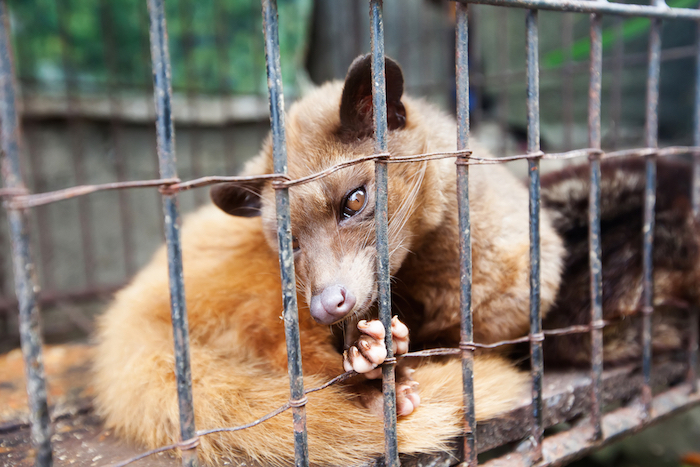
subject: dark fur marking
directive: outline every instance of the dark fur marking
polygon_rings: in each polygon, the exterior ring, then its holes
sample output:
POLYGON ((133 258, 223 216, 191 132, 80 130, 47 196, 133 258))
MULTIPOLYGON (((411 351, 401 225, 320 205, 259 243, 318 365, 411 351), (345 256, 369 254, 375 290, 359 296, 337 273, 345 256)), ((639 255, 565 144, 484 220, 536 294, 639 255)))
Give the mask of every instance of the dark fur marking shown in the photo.
MULTIPOLYGON (((374 132, 372 98, 371 55, 367 55, 356 58, 351 65, 347 74, 341 99, 340 112, 340 127, 337 133, 342 140, 352 140, 371 136, 374 132)), ((390 58, 385 58, 386 81, 387 122, 389 131, 404 128, 406 123, 406 111, 401 99, 403 92, 404 81, 400 66, 390 58)))
MULTIPOLYGON (((645 161, 636 159, 605 161, 602 165, 601 200, 601 229, 603 276, 603 319, 615 319, 633 311, 633 294, 639 283, 642 272, 642 238, 645 161)), ((551 212, 555 227, 565 240, 567 254, 565 261, 562 285, 554 305, 543 321, 544 329, 553 329, 570 325, 590 323, 590 282, 588 240, 588 164, 564 169, 542 177, 542 204, 551 212)), ((691 179, 691 166, 683 162, 659 159, 657 166, 657 196, 653 259, 655 271, 681 273, 687 276, 697 273, 700 248, 700 233, 693 223, 689 199, 691 179)), ((590 336, 586 333, 546 338, 544 344, 547 363, 588 364, 590 356, 590 336)), ((618 363, 640 340, 628 341, 634 328, 625 321, 604 330, 604 343, 607 353, 604 357, 607 363, 618 363)), ((663 291, 663 295, 697 304, 697 293, 682 284, 674 285, 674 290, 663 291)), ((655 313, 662 321, 678 329, 677 322, 665 308, 655 313)), ((663 342, 654 336, 654 349, 663 347, 663 342)))
POLYGON ((264 180, 258 180, 242 183, 224 183, 213 186, 210 192, 210 196, 215 205, 225 212, 232 215, 242 217, 255 217, 260 215, 261 203, 261 198, 260 194, 264 184, 264 180))

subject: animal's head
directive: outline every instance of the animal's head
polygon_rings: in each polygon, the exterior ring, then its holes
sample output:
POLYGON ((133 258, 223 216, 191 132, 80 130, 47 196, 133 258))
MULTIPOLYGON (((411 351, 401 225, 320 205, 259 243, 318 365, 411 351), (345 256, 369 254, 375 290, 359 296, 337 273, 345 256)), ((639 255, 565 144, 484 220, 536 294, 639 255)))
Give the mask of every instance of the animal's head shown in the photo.
MULTIPOLYGON (((351 316, 358 317, 368 312, 376 300, 375 193, 374 162, 366 162, 342 169, 324 178, 290 188, 291 217, 297 279, 314 319, 321 324, 333 324, 351 316)), ((289 176, 295 179, 319 172, 338 163, 374 153, 372 94, 370 56, 355 59, 349 70, 344 84, 328 83, 293 105, 286 117, 286 132, 289 176)), ((434 167, 427 163, 391 165, 389 181, 389 240, 391 273, 396 273, 421 231, 435 226, 443 213, 441 194, 427 194, 426 177, 436 178, 434 167), (427 209, 433 209, 430 215, 420 214, 427 209)), ((429 150, 428 135, 436 131, 425 126, 420 118, 411 118, 411 107, 403 103, 403 77, 400 67, 388 58, 386 66, 389 151, 393 154, 417 154, 429 150)), ((265 234, 271 247, 277 250, 277 240, 274 190, 270 181, 256 181, 245 185, 223 184, 213 187, 211 194, 214 203, 227 213, 240 216, 262 215, 265 234)), ((244 175, 273 173, 271 144, 269 138, 259 155, 247 164, 244 175)))

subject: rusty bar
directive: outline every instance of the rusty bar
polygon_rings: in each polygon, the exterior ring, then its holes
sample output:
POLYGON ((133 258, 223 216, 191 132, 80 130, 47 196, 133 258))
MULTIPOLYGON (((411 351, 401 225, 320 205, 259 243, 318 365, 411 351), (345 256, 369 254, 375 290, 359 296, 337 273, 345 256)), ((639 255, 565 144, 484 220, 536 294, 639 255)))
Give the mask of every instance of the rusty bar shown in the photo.
MULTIPOLYGON (((376 160, 375 166, 376 205, 375 210, 379 317, 386 330, 385 341, 387 352, 387 361, 382 367, 382 385, 384 404, 385 466, 390 467, 399 466, 397 433, 396 426, 395 360, 393 355, 391 325, 391 309, 388 234, 388 166, 384 160, 376 160)), ((384 153, 388 150, 387 132, 386 85, 383 18, 383 0, 369 0, 372 61, 372 86, 375 141, 375 152, 384 153)))
MULTIPOLYGON (((596 326, 602 322, 602 257, 600 207, 601 199, 601 182, 600 154, 591 156, 590 161, 589 224, 589 250, 591 313, 591 419, 594 430, 594 436, 598 439, 603 437, 601 421, 602 391, 603 350, 603 328, 596 326)), ((601 99, 602 77, 602 16, 598 14, 592 14, 590 20, 590 35, 591 39, 590 62, 590 77, 588 111, 588 146, 595 149, 601 149, 601 99)))
MULTIPOLYGON (((17 210, 9 210, 7 214, 9 223, 16 296, 19 302, 19 327, 29 403, 32 440, 35 448, 35 466, 48 467, 52 465, 51 433, 45 376, 42 353, 42 341, 40 325, 40 312, 37 301, 38 286, 35 279, 34 265, 31 259, 30 242, 26 212, 17 210)), ((0 4, 0 145, 3 154, 2 165, 3 187, 13 189, 24 189, 20 161, 21 128, 16 109, 16 89, 14 77, 12 50, 10 41, 9 18, 6 2, 2 0, 0 4)))
MULTIPOLYGON (((691 317, 689 325, 689 362, 688 379, 691 384, 692 393, 698 392, 697 372, 699 319, 698 314, 700 311, 697 307, 690 310, 691 317)), ((698 22, 696 34, 695 55, 696 63, 694 117, 694 124, 693 141, 695 145, 700 141, 700 22, 698 22)), ((696 228, 700 227, 700 152, 693 152, 693 172, 692 195, 691 193, 693 215, 696 228)))
MULTIPOLYGON (((180 434, 182 442, 195 438, 195 423, 192 393, 189 346, 189 335, 182 266, 182 255, 180 239, 180 221, 176 194, 162 194, 168 262, 172 320, 175 356, 175 366, 180 417, 180 434)), ((150 38, 154 85, 154 97, 156 113, 157 147, 161 178, 177 178, 175 149, 175 138, 172 117, 172 95, 169 52, 168 47, 164 0, 148 0, 150 23, 150 38)), ((182 450, 182 466, 193 467, 198 466, 197 451, 195 446, 193 449, 182 450)))
MULTIPOLYGON (((474 358, 472 300, 472 259, 470 227, 469 192, 469 165, 457 164, 457 189, 460 239, 460 286, 461 330, 460 343, 462 362, 464 422, 464 462, 470 467, 477 466, 476 431, 474 392, 474 358)), ((458 141, 458 150, 468 150, 470 125, 469 103, 468 5, 456 4, 456 85, 457 105, 456 110, 458 127, 457 131, 458 141)))
MULTIPOLYGON (((290 402, 294 400, 293 409, 293 418, 295 449, 295 465, 299 467, 309 465, 304 390, 298 319, 298 314, 289 199, 289 189, 280 187, 275 190, 280 267, 281 271, 286 343, 288 359, 288 370, 290 381, 290 402)), ((271 128, 273 147, 273 161, 274 171, 281 174, 287 174, 287 156, 284 113, 284 105, 278 30, 278 13, 276 0, 262 0, 266 63, 268 82, 271 128)))
MULTIPOLYGON (((528 159, 529 189, 530 249, 530 348, 532 387, 532 406, 533 422, 531 436, 535 461, 542 457, 543 422, 542 407, 543 354, 542 347, 542 319, 540 305, 540 182, 539 159, 528 159)), ((527 153, 532 154, 540 152, 540 113, 539 102, 538 11, 529 9, 526 13, 527 97, 527 153)))
MULTIPOLYGON (((656 193, 656 154, 652 153, 646 156, 646 180, 644 200, 643 251, 642 262, 643 266, 642 281, 643 290, 642 307, 643 314, 642 321, 642 363, 644 378, 644 383, 642 391, 642 398, 648 413, 651 409, 652 389, 650 384, 651 378, 651 342, 652 338, 651 321, 653 309, 653 242, 654 236, 656 193)), ((651 21, 649 44, 649 56, 646 97, 645 134, 645 143, 648 148, 654 149, 658 147, 658 104, 660 65, 661 34, 661 19, 656 18, 651 21)), ((654 0, 654 5, 665 5, 662 0, 654 0)))
MULTIPOLYGON (((602 419, 605 435, 603 439, 594 439, 593 434, 593 428, 587 424, 582 424, 576 427, 546 438, 543 447, 543 459, 541 463, 536 463, 537 467, 560 466, 565 465, 627 435, 638 432, 654 423, 665 420, 681 411, 700 404, 700 394, 690 394, 690 385, 682 384, 654 397, 652 401, 653 413, 652 418, 646 418, 647 411, 638 404, 620 408, 605 414, 602 419)), ((515 452, 508 455, 506 460, 502 457, 485 463, 483 467, 529 467, 535 464, 527 452, 515 452)))
POLYGON ((507 6, 519 8, 556 11, 586 13, 596 13, 625 16, 659 18, 693 20, 700 20, 700 11, 696 9, 680 8, 670 8, 665 3, 661 4, 656 3, 652 6, 626 4, 601 1, 597 2, 586 0, 453 0, 463 3, 488 4, 498 6, 507 6))

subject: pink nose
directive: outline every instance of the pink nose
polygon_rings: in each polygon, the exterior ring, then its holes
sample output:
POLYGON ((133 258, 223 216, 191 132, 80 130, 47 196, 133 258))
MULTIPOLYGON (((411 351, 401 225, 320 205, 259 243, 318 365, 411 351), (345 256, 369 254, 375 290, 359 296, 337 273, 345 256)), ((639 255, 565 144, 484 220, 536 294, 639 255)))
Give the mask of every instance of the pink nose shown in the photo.
POLYGON ((315 295, 311 298, 310 309, 311 315, 318 323, 327 325, 332 324, 344 318, 355 306, 356 300, 353 294, 342 285, 333 285, 325 288, 321 294, 315 295))

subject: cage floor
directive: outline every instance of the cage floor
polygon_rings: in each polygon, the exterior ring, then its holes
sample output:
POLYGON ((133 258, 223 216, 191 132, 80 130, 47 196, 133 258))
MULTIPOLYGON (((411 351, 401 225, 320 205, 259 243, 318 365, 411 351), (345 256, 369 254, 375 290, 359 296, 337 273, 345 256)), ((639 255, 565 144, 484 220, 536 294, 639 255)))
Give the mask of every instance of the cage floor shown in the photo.
MULTIPOLYGON (((585 418, 589 406, 590 378, 586 370, 546 373, 544 383, 544 422, 546 427, 574 428, 547 436, 543 446, 545 465, 560 464, 574 459, 601 445, 641 429, 644 416, 641 404, 635 402, 642 380, 637 367, 627 366, 604 371, 603 401, 606 408, 612 410, 603 419, 605 438, 597 441, 591 439, 592 429, 585 418)), ((142 450, 121 442, 109 430, 105 430, 92 410, 89 366, 92 350, 89 345, 73 344, 45 347, 44 360, 49 383, 49 395, 53 424, 54 465, 79 467, 111 465, 139 454, 142 450)), ((30 466, 34 464, 29 427, 21 352, 15 350, 0 356, 0 465, 11 467, 30 466)), ((700 395, 689 395, 689 385, 683 383, 666 390, 671 385, 682 382, 688 367, 684 362, 668 358, 662 362, 657 361, 653 371, 655 394, 651 423, 700 402, 700 395)), ((479 451, 484 452, 507 443, 516 443, 529 437, 531 414, 530 402, 524 399, 519 408, 498 418, 479 424, 477 436, 479 451)), ((402 465, 443 467, 458 464, 459 448, 454 451, 417 458, 402 458, 402 465)), ((487 462, 491 466, 532 465, 526 441, 510 454, 487 462)), ((163 466, 180 465, 173 453, 165 453, 150 457, 136 465, 163 466)))

